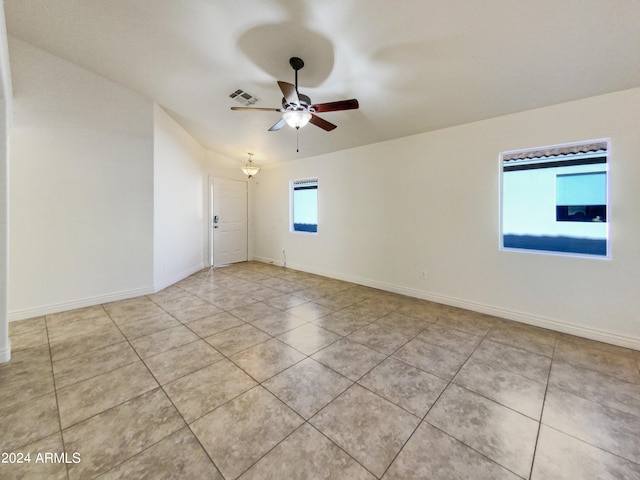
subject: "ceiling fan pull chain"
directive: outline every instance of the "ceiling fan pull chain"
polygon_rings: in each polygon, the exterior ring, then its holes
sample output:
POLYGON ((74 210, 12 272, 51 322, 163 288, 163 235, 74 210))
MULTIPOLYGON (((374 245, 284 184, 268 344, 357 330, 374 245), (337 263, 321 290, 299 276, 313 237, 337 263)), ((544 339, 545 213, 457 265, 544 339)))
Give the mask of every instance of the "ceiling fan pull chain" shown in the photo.
POLYGON ((296 129, 296 152, 299 152, 299 129, 300 128, 296 129))

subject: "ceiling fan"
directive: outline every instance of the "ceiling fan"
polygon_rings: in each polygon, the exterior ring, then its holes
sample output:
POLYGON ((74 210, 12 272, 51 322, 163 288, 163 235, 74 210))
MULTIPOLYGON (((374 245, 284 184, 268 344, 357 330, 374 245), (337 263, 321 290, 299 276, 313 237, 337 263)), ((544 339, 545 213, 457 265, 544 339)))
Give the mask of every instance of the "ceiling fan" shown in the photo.
POLYGON ((298 92, 298 71, 304 67, 304 61, 297 57, 293 57, 288 61, 295 72, 295 85, 285 82, 279 81, 277 82, 283 94, 282 104, 282 108, 236 107, 231 107, 231 110, 273 111, 282 113, 282 118, 268 129, 271 131, 277 131, 287 124, 297 129, 304 126, 308 123, 313 124, 327 131, 334 130, 337 126, 316 115, 318 113, 355 109, 359 108, 358 99, 343 100, 325 103, 313 104, 309 97, 298 92))

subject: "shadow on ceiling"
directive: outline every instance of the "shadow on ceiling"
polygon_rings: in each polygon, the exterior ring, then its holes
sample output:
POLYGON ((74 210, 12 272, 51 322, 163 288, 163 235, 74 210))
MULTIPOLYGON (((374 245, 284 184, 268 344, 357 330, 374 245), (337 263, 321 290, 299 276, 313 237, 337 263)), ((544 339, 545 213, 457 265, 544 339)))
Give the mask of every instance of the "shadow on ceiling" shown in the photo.
POLYGON ((283 23, 261 25, 251 29, 240 36, 237 43, 239 48, 253 63, 275 79, 288 82, 294 84, 294 72, 289 63, 289 59, 294 56, 300 57, 305 63, 304 68, 298 72, 299 85, 303 87, 316 87, 322 84, 330 75, 334 65, 334 50, 332 42, 322 35, 292 21, 282 22, 283 23))

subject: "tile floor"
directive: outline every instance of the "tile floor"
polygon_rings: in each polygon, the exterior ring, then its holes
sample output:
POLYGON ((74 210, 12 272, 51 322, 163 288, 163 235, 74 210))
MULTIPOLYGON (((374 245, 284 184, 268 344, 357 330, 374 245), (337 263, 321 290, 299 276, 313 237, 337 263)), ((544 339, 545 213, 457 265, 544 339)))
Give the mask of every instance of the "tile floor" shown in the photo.
POLYGON ((458 309, 260 263, 245 263, 198 273, 154 295, 11 323, 13 361, 0 366, 0 452, 31 453, 30 463, 0 463, 0 478, 100 479, 386 479, 640 479, 640 353, 458 309), (66 462, 42 462, 45 453, 67 454, 66 462))

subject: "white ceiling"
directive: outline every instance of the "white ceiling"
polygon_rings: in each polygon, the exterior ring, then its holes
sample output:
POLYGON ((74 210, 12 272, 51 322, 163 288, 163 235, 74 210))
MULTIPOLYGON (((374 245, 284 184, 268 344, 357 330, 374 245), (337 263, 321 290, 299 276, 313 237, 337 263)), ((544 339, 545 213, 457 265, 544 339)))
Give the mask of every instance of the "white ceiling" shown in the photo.
POLYGON ((248 151, 254 152, 256 163, 262 164, 321 154, 600 94, 640 86, 640 1, 633 0, 170 0, 4 0, 9 34, 130 88, 159 103, 205 147, 244 163, 248 151), (296 154, 296 132, 288 126, 277 132, 266 131, 280 116, 275 112, 232 112, 229 107, 240 105, 228 96, 238 88, 260 97, 259 107, 280 107, 281 95, 275 80, 294 82, 294 73, 287 60, 292 56, 300 56, 306 64, 299 74, 300 91, 317 103, 357 97, 361 109, 320 115, 339 127, 330 133, 309 124, 299 131, 300 152, 296 154))

